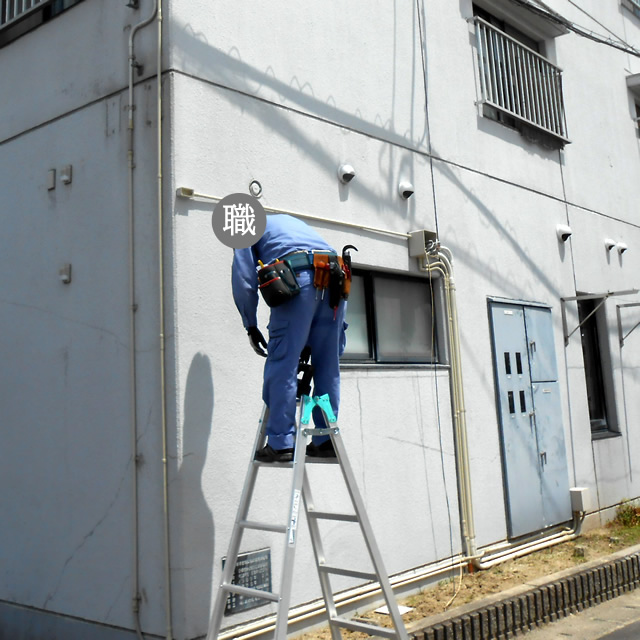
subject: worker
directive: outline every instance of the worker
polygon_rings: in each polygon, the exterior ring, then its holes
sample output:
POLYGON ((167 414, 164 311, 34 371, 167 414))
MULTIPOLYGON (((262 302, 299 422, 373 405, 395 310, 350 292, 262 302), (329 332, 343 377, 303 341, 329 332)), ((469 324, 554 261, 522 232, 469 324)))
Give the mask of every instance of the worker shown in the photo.
MULTIPOLYGON (((314 287, 315 268, 313 263, 330 258, 335 264, 337 253, 310 226, 295 217, 280 214, 268 216, 265 232, 255 244, 245 249, 235 249, 232 268, 232 286, 234 299, 252 347, 257 354, 265 357, 262 398, 270 411, 266 427, 267 444, 256 453, 255 459, 262 462, 287 462, 293 459, 296 424, 295 420, 298 365, 301 352, 306 347, 310 347, 314 382, 314 396, 329 394, 333 411, 337 415, 340 401, 339 358, 345 347, 345 299, 340 299, 336 307, 330 306, 328 292, 314 287), (272 306, 268 325, 269 339, 268 344, 258 327, 257 316, 259 282, 257 275, 259 267, 272 264, 289 265, 294 275, 291 298, 277 306, 272 306)), ((336 454, 329 436, 314 436, 306 451, 307 456, 332 457, 336 454)), ((317 428, 326 428, 321 411, 315 407, 313 417, 317 428)), ((266 282, 261 289, 266 301, 270 283, 283 284, 275 278, 266 282)))

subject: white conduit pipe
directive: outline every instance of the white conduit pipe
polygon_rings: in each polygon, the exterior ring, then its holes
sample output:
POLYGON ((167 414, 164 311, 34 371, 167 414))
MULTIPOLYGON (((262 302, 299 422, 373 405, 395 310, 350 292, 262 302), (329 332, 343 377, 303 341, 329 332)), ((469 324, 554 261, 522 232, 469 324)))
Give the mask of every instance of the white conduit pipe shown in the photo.
MULTIPOLYGON (((344 226, 361 230, 408 239, 410 237, 408 233, 399 232, 360 224, 337 220, 319 216, 274 207, 264 206, 263 207, 267 213, 281 214, 285 214, 305 219, 319 221, 340 226, 344 226)), ((221 197, 195 192, 192 188, 181 187, 177 189, 177 196, 182 198, 191 199, 201 199, 215 201, 221 201, 221 197)))
POLYGON ((460 487, 461 515, 461 525, 465 548, 468 558, 474 558, 478 555, 475 537, 475 527, 473 513, 466 421, 466 414, 462 378, 462 371, 455 288, 450 257, 451 253, 448 249, 437 244, 433 246, 436 252, 436 262, 429 261, 431 256, 427 254, 420 269, 430 274, 435 271, 440 272, 444 278, 445 290, 445 299, 448 323, 448 337, 450 361, 450 368, 455 444, 460 487))
POLYGON ((170 533, 168 479, 168 465, 166 389, 165 334, 165 314, 164 291, 165 284, 164 269, 164 234, 163 230, 164 220, 163 210, 162 127, 162 26, 163 19, 162 8, 162 0, 157 0, 157 6, 157 148, 157 199, 158 213, 157 217, 158 233, 159 313, 160 328, 159 337, 160 359, 161 415, 162 446, 163 483, 164 552, 165 570, 165 611, 167 628, 166 635, 167 640, 173 640, 172 613, 171 563, 170 556, 170 533))
POLYGON ((133 115, 135 107, 133 73, 136 61, 134 46, 134 39, 139 30, 152 22, 157 12, 157 0, 154 0, 154 7, 151 16, 132 27, 129 38, 128 51, 128 139, 128 201, 129 223, 129 291, 130 317, 130 345, 129 349, 130 373, 131 431, 132 465, 133 555, 132 600, 132 608, 135 630, 139 640, 143 639, 140 622, 140 606, 141 598, 139 590, 139 524, 138 501, 138 458, 137 435, 137 409, 136 326, 135 315, 137 310, 135 280, 134 198, 133 188, 134 182, 134 122, 133 115))

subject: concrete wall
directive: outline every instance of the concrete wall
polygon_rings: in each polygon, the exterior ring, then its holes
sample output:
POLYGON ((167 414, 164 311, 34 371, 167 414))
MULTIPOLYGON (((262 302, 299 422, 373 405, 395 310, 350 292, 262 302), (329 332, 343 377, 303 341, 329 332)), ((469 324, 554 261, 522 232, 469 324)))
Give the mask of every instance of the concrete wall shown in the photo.
MULTIPOLYGON (((262 362, 250 350, 229 290, 232 251, 217 241, 210 226, 214 202, 176 198, 177 186, 221 197, 261 181, 264 205, 328 218, 313 224, 333 245, 356 244, 358 266, 418 275, 403 239, 349 229, 336 222, 362 223, 399 232, 433 228, 454 255, 477 539, 480 547, 505 539, 507 529, 487 303, 489 296, 551 305, 571 485, 590 487, 594 514, 640 494, 637 433, 639 329, 619 346, 616 307, 638 297, 611 297, 606 304, 618 437, 591 441, 579 331, 564 345, 559 298, 638 287, 640 228, 638 217, 640 152, 624 77, 640 71, 640 60, 570 33, 546 43, 547 53, 563 68, 569 144, 561 152, 530 141, 479 114, 471 2, 434 0, 405 7, 361 0, 300 9, 284 2, 263 6, 172 1, 165 4, 164 143, 169 486, 173 635, 181 639, 200 637, 206 630, 259 415, 262 362), (346 187, 338 182, 335 170, 343 161, 354 165, 358 177, 346 187), (631 249, 621 256, 604 250, 604 237, 625 241, 631 249), (396 195, 399 180, 412 181, 416 194, 406 203, 396 195), (554 227, 561 222, 574 230, 568 244, 558 244, 554 227)), ((25 607, 90 621, 113 631, 132 629, 132 489, 126 118, 127 45, 131 26, 150 14, 151 2, 143 0, 140 10, 88 0, 0 51, 0 86, 13 87, 9 109, 0 121, 1 184, 6 228, 0 249, 10 270, 0 297, 2 341, 1 406, 8 427, 0 431, 0 506, 11 526, 0 528, 3 567, 0 602, 23 606, 2 617, 11 630, 25 628, 25 607), (73 183, 46 190, 47 171, 73 164, 73 183), (57 271, 64 262, 73 264, 73 283, 61 284, 57 271)), ((455 555, 462 549, 447 368, 344 366, 341 417, 345 440, 389 572, 396 573, 455 555)), ((138 405, 142 621, 144 632, 163 635, 166 623, 163 555, 156 201, 155 26, 140 31, 135 52, 145 68, 135 91, 135 172, 138 405)), ((548 0, 554 9, 588 29, 620 36, 640 47, 638 20, 615 3, 583 2, 583 12, 565 0, 548 0)), ((319 597, 308 536, 303 527, 297 557, 293 601, 297 604, 319 597)), ((275 472, 258 490, 255 518, 282 519, 286 490, 275 472)), ((361 548, 343 525, 328 531, 327 550, 337 561, 359 557, 361 548)), ((264 533, 246 538, 243 551, 271 547, 275 583, 279 576, 281 543, 264 533)), ((313 491, 317 502, 342 502, 334 480, 317 477, 313 491)), ((624 334, 637 323, 637 307, 620 309, 624 334)), ((270 612, 266 607, 224 620, 232 625, 270 612)), ((31 619, 33 634, 47 632, 46 621, 31 619)), ((567 304, 569 325, 578 324, 574 303, 567 304)), ((262 305, 259 325, 265 328, 269 311, 262 305)))
MULTIPOLYGON (((3 88, 0 140, 3 227, 0 250, 6 275, 0 296, 1 356, 0 381, 0 465, 2 526, 0 530, 2 629, 14 637, 49 638, 55 628, 36 615, 26 627, 21 622, 30 611, 57 613, 56 632, 71 638, 83 620, 101 623, 112 635, 117 628, 132 629, 133 530, 129 280, 127 178, 127 43, 131 25, 141 16, 120 4, 85 1, 0 50, 0 84, 3 88), (63 285, 57 273, 64 263, 72 264, 72 283, 63 285), (64 166, 72 164, 72 183, 63 185, 61 177, 64 166), (55 189, 47 190, 49 169, 56 169, 55 189), (23 609, 12 609, 7 603, 19 603, 23 609), (77 620, 67 630, 64 620, 77 620)), ((162 550, 162 498, 159 414, 155 155, 155 91, 144 75, 136 78, 136 144, 139 150, 136 180, 138 390, 140 472, 140 511, 142 620, 145 630, 162 633, 164 622, 162 550)), ((147 78, 154 70, 154 34, 142 33, 135 44, 147 78)), ((103 632, 83 630, 85 637, 103 632)))

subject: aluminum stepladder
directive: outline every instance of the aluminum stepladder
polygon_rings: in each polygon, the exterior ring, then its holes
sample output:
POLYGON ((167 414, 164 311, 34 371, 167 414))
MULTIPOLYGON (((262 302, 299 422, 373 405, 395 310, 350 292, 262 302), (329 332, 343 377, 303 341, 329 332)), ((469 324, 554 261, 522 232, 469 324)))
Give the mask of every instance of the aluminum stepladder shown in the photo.
MULTIPOLYGON (((211 618, 207 640, 216 640, 220 630, 227 597, 231 593, 264 599, 277 603, 277 612, 274 639, 279 640, 286 639, 301 498, 306 514, 317 570, 333 640, 341 640, 341 628, 364 632, 370 635, 409 640, 368 518, 343 443, 337 421, 328 396, 312 397, 300 393, 304 380, 299 384, 299 415, 292 463, 262 463, 251 459, 242 492, 221 581, 211 618), (280 592, 269 592, 232 584, 243 533, 246 529, 260 530, 284 534, 285 538, 280 592), (379 583, 393 624, 393 629, 339 617, 330 583, 331 574, 358 578, 379 583), (259 469, 263 466, 293 468, 293 477, 287 524, 281 525, 247 520, 259 469), (358 523, 374 569, 369 573, 326 565, 319 525, 320 519, 358 523), (353 514, 335 513, 315 510, 305 464, 328 462, 339 465, 354 510, 353 514), (336 451, 336 458, 321 458, 305 457, 306 439, 313 435, 329 435, 336 451), (318 429, 308 427, 314 407, 319 407, 324 416, 326 428, 318 429)), ((269 411, 265 405, 261 416, 253 452, 259 450, 266 442, 266 427, 269 411)))

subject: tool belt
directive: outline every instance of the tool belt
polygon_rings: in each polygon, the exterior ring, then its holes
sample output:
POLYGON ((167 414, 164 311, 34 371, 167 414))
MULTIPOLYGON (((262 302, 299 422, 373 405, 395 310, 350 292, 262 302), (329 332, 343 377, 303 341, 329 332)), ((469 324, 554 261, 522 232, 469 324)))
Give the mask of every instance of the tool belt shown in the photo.
POLYGON ((286 255, 273 263, 262 267, 258 272, 259 289, 266 303, 271 307, 279 306, 299 294, 300 288, 294 273, 308 269, 314 269, 314 287, 322 291, 323 296, 327 288, 329 292, 328 299, 331 309, 337 310, 341 299, 347 299, 350 292, 352 276, 350 265, 350 259, 343 258, 332 252, 312 251, 298 251, 286 255))

